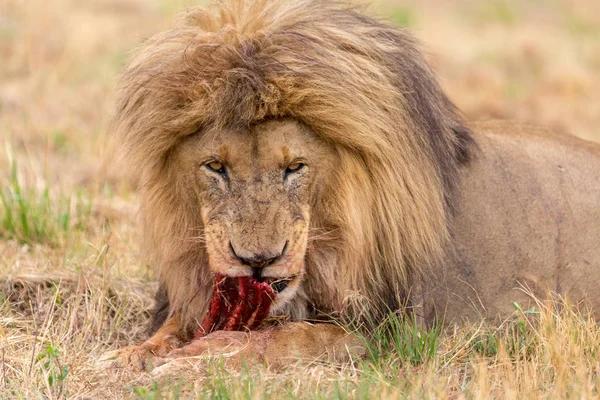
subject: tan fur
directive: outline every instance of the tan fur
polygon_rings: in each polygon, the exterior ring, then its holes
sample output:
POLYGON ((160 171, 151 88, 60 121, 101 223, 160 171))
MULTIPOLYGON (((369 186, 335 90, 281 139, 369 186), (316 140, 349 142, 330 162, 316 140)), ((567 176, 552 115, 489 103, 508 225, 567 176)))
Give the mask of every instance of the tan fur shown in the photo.
POLYGON ((171 313, 181 310, 187 320, 202 318, 211 286, 206 253, 192 238, 201 234, 203 227, 198 205, 189 195, 181 172, 171 167, 170 152, 187 136, 199 131, 244 128, 268 118, 291 117, 309 126, 341 156, 328 185, 337 195, 323 194, 311 217, 314 228, 335 232, 335 240, 314 241, 308 259, 316 278, 311 289, 320 293, 336 292, 330 301, 339 306, 348 295, 357 292, 389 300, 392 307, 405 300, 394 298, 408 292, 410 280, 444 258, 444 249, 448 236, 445 196, 449 196, 454 177, 467 137, 455 131, 466 131, 425 64, 410 35, 381 24, 339 4, 315 1, 286 4, 258 1, 249 6, 236 1, 221 5, 216 13, 197 8, 185 11, 178 27, 149 39, 133 58, 122 78, 114 128, 122 140, 128 164, 140 176, 143 202, 141 211, 146 255, 158 267, 169 294, 171 313), (337 287, 327 287, 334 278, 337 287))
POLYGON ((558 293, 586 307, 591 306, 595 316, 600 318, 600 276, 597 272, 600 259, 600 146, 571 136, 555 134, 545 129, 525 124, 492 121, 473 125, 478 149, 470 166, 462 171, 456 198, 456 208, 452 231, 455 255, 447 264, 434 268, 430 273, 430 279, 425 282, 423 295, 428 301, 424 309, 425 319, 430 321, 434 314, 444 315, 446 321, 473 320, 480 317, 494 318, 504 317, 514 310, 513 302, 517 302, 525 309, 536 305, 529 295, 533 293, 539 300, 548 299, 550 292, 558 293))
MULTIPOLYGON (((231 0, 211 11, 195 8, 185 11, 176 27, 149 39, 135 54, 121 80, 114 127, 122 143, 128 167, 141 182, 144 252, 159 271, 165 307, 158 315, 180 318, 182 329, 191 334, 205 314, 212 285, 211 272, 248 275, 249 268, 235 266, 228 245, 234 243, 247 254, 276 252, 289 241, 290 250, 269 270, 272 276, 300 275, 292 294, 274 308, 296 320, 320 314, 342 314, 355 318, 365 311, 373 318, 404 307, 431 322, 441 310, 454 319, 472 316, 477 307, 488 317, 507 308, 510 289, 518 285, 518 268, 537 274, 536 226, 543 226, 543 212, 533 218, 529 232, 521 226, 531 197, 529 183, 544 185, 543 197, 552 189, 527 169, 549 162, 545 155, 528 158, 490 133, 472 135, 439 87, 410 35, 337 3, 317 0, 288 3, 261 0, 249 3, 231 0), (308 168, 292 186, 277 179, 296 154, 303 154, 308 168), (528 257, 511 257, 511 249, 502 246, 515 231, 523 233, 522 247, 532 249, 528 257), (217 177, 204 167, 211 156, 231 169, 229 180, 217 177), (490 212, 503 228, 500 235, 490 235, 500 228, 481 223, 490 212), (523 213, 512 212, 515 199, 522 201, 523 213), (481 183, 493 178, 490 188, 481 183), (499 275, 504 282, 493 284, 499 275)), ((600 226, 597 210, 577 206, 578 197, 571 200, 579 216, 588 214, 600 226)), ((598 254, 589 249, 591 242, 581 241, 587 262, 598 263, 598 254)), ((555 226, 538 230, 549 241, 557 236, 555 226)), ((539 146, 540 155, 559 146, 549 139, 539 146)), ((563 243, 577 233, 569 221, 569 236, 560 236, 563 243)), ((543 285, 561 270, 547 271, 543 285)), ((597 163, 597 148, 585 154, 597 163)), ((573 140, 566 148, 584 146, 573 140)))

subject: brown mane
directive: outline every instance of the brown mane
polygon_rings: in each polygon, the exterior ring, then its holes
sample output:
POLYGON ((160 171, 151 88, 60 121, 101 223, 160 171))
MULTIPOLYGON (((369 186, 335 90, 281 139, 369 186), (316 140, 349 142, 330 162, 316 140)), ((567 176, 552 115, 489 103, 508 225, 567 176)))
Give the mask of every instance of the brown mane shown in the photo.
POLYGON ((440 88, 411 35, 332 1, 303 1, 291 4, 260 0, 249 4, 235 0, 221 4, 211 12, 196 7, 183 12, 177 27, 150 38, 134 56, 121 79, 114 123, 128 167, 141 181, 144 254, 159 268, 161 283, 168 294, 169 312, 181 312, 188 324, 202 318, 212 285, 204 249, 193 239, 202 229, 202 220, 186 185, 185 172, 172 170, 168 154, 184 137, 208 127, 245 127, 270 118, 293 117, 311 128, 341 155, 342 164, 312 212, 312 226, 332 235, 309 243, 304 297, 324 312, 342 309, 348 296, 357 293, 385 300, 385 304, 375 304, 374 312, 386 307, 396 309, 404 301, 412 280, 443 260, 449 249, 448 215, 451 211, 459 166, 469 159, 470 132, 440 88))

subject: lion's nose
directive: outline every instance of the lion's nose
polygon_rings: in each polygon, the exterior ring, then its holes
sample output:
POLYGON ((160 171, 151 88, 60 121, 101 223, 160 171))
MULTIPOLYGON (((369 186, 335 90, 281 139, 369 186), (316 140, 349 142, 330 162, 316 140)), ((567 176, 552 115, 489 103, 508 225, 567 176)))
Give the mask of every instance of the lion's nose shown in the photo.
POLYGON ((240 251, 240 249, 236 250, 234 246, 230 243, 230 248, 233 255, 241 264, 246 265, 251 267, 255 270, 264 268, 275 263, 283 256, 285 251, 287 247, 287 240, 285 244, 280 252, 268 252, 270 251, 258 252, 240 251))
POLYGON ((248 257, 239 257, 234 251, 234 256, 244 265, 249 266, 253 268, 261 268, 266 267, 275 263, 281 258, 281 254, 274 255, 267 253, 263 253, 253 254, 248 257))

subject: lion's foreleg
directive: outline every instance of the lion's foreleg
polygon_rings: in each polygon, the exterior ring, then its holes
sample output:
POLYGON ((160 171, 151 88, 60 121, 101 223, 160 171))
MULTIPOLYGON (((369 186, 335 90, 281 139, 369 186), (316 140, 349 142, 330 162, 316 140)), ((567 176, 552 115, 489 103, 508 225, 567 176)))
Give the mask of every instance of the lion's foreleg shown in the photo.
POLYGON ((237 331, 218 331, 214 332, 170 353, 161 361, 166 363, 157 369, 156 373, 162 373, 179 370, 209 359, 222 358, 230 364, 239 365, 243 362, 256 363, 264 363, 275 367, 284 366, 297 361, 305 362, 320 361, 325 361, 337 363, 347 363, 365 355, 365 346, 356 336, 335 325, 329 324, 314 324, 303 322, 294 322, 258 331, 243 332, 237 331))
POLYGON ((365 344, 354 334, 348 332, 342 327, 331 324, 314 324, 306 322, 295 322, 272 328, 270 339, 265 342, 264 361, 274 365, 286 365, 295 360, 308 361, 326 361, 336 363, 347 363, 363 357, 366 351, 365 344))
POLYGON ((167 320, 163 326, 151 337, 144 342, 141 346, 146 347, 154 356, 164 356, 174 349, 181 346, 185 340, 185 334, 182 326, 180 317, 176 315, 167 320))
POLYGON ((183 345, 185 338, 185 333, 182 327, 180 316, 176 315, 167 320, 162 327, 157 330, 155 334, 140 345, 130 346, 105 353, 104 355, 100 357, 99 362, 107 366, 120 367, 129 366, 141 370, 145 369, 147 365, 152 364, 152 360, 156 357, 163 357, 175 349, 183 345))

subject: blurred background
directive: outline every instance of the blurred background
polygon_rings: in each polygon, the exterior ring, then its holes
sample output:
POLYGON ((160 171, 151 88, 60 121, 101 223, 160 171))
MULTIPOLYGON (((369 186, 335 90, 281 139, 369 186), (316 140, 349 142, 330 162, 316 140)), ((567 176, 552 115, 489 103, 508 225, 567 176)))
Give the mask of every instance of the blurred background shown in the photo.
MULTIPOLYGON (((85 197, 90 215, 104 220, 125 221, 123 229, 131 228, 136 202, 135 195, 116 172, 105 166, 108 139, 107 124, 110 115, 116 78, 132 50, 143 39, 169 26, 175 14, 184 7, 207 3, 182 0, 0 0, 0 176, 6 182, 14 171, 17 187, 4 185, 6 193, 33 188, 42 202, 45 192, 54 202, 67 198, 62 214, 72 220, 77 207, 73 206, 73 196, 85 197)), ((408 29, 417 36, 443 87, 469 120, 497 118, 515 119, 539 124, 592 140, 600 140, 600 4, 593 0, 376 0, 365 6, 367 11, 408 29)), ((38 212, 45 217, 57 211, 35 205, 39 210, 14 210, 15 205, 4 205, 5 213, 13 213, 13 223, 0 219, 0 235, 10 242, 0 242, 0 251, 12 248, 12 256, 20 257, 10 238, 30 246, 44 241, 45 232, 26 240, 18 236, 32 236, 32 232, 19 233, 17 224, 25 212, 38 212)), ((14 269, 14 261, 4 261, 4 269, 14 269)), ((62 221, 68 224, 84 224, 80 221, 62 221)))
MULTIPOLYGON (((600 139, 600 4, 595 0, 376 0, 368 5, 368 10, 412 31, 419 39, 443 86, 468 119, 508 118, 537 123, 589 139, 600 139)), ((82 185, 94 179, 106 144, 106 123, 110 112, 115 78, 133 48, 144 38, 169 26, 175 13, 182 8, 199 3, 185 0, 1 0, 0 5, 0 136, 3 147, 10 146, 15 153, 29 155, 22 167, 50 167, 45 173, 53 183, 82 185)), ((0 151, 0 169, 7 171, 7 151, 0 151)))
MULTIPOLYGON (((409 29, 421 40, 424 50, 447 92, 469 119, 508 118, 534 122, 590 139, 600 138, 600 6, 596 0, 381 0, 369 4, 368 10, 409 29)), ((1 0, 0 6, 0 135, 18 151, 23 149, 63 158, 67 166, 77 166, 84 175, 102 153, 115 78, 133 47, 144 38, 168 26, 177 10, 199 2, 176 0, 1 0)))
MULTIPOLYGON (((135 240, 129 241, 136 202, 135 193, 122 182, 118 172, 108 172, 102 163, 108 150, 107 122, 110 114, 116 77, 133 49, 141 40, 169 26, 178 10, 199 3, 185 0, 1 0, 0 6, 0 176, 3 180, 4 216, 0 215, 0 249, 4 254, 1 267, 8 271, 16 269, 14 259, 24 259, 33 247, 50 257, 57 254, 66 260, 65 240, 60 239, 61 225, 72 230, 85 223, 74 219, 79 214, 122 225, 121 242, 135 255, 135 240), (44 222, 42 227, 20 226, 28 218, 49 219, 52 213, 57 221, 44 222), (30 208, 19 202, 19 190, 28 193, 33 190, 30 208), (37 246, 48 242, 60 245, 41 247, 37 246), (67 201, 63 209, 55 204, 67 201)), ((600 140, 600 4, 595 0, 376 0, 366 6, 367 10, 411 31, 419 38, 430 62, 447 92, 469 120, 497 118, 515 119, 543 125, 592 140, 600 140)), ((84 238, 91 242, 91 230, 102 224, 86 224, 84 238)), ((28 263, 40 269, 40 256, 34 252, 28 263)), ((130 265, 137 265, 133 256, 130 265)), ((69 254, 79 247, 73 245, 69 254)))

